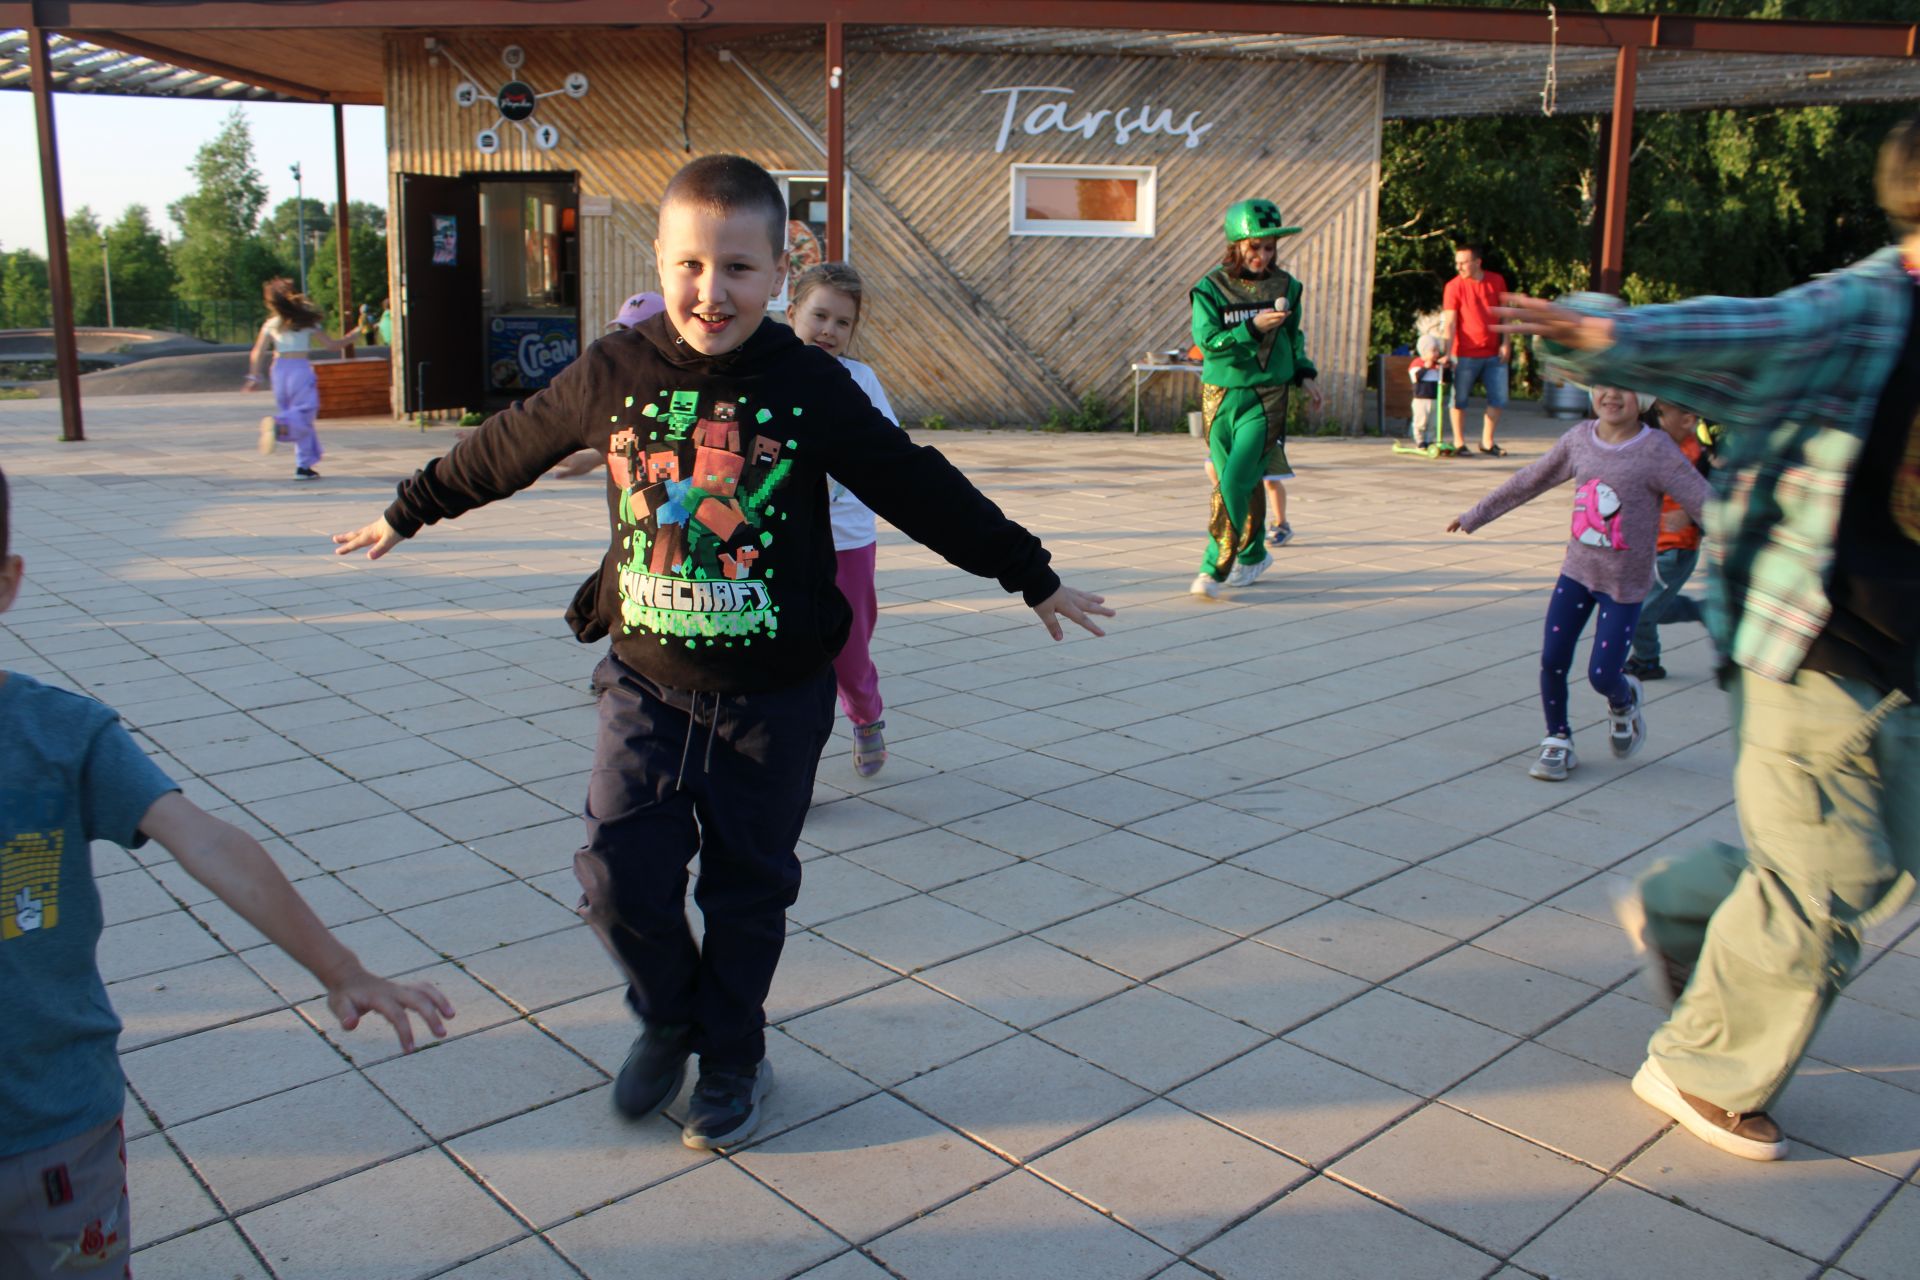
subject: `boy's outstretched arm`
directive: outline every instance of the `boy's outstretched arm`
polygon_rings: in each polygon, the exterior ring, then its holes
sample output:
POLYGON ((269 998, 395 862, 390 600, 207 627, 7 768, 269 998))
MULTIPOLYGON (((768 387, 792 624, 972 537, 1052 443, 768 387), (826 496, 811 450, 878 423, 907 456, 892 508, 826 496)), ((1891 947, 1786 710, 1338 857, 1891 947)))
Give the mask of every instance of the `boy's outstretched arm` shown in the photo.
POLYGON ((408 1011, 417 1014, 437 1038, 446 1036, 445 1018, 454 1016, 454 1006, 430 983, 400 984, 369 974, 355 955, 331 934, 254 837, 202 810, 178 792, 168 792, 153 803, 139 823, 139 832, 161 843, 194 878, 310 972, 326 987, 329 1007, 344 1029, 352 1031, 366 1013, 378 1013, 393 1025, 404 1053, 413 1050, 413 1031, 408 1011))
POLYGON ((533 396, 498 413, 399 485, 396 499, 376 521, 353 531, 332 535, 336 556, 366 548, 368 560, 378 560, 422 527, 510 496, 532 484, 548 469, 591 443, 589 421, 607 422, 607 417, 586 408, 607 398, 615 376, 608 354, 596 343, 533 396))

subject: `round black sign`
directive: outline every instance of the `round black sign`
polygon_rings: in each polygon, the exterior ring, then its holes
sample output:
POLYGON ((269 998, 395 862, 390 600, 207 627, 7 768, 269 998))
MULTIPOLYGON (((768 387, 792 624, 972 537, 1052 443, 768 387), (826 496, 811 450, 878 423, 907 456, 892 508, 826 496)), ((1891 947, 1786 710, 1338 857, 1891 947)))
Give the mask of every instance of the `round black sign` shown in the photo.
POLYGON ((497 96, 497 104, 501 115, 508 121, 523 121, 533 114, 536 103, 535 91, 527 83, 512 80, 500 89, 497 96))

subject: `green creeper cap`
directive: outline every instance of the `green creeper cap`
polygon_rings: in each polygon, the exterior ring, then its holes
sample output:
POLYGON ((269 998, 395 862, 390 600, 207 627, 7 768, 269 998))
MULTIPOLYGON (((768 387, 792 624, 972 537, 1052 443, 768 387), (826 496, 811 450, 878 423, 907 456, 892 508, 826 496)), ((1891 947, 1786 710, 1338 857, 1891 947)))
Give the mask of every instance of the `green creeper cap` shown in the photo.
POLYGON ((1227 210, 1224 222, 1225 236, 1230 243, 1250 239, 1287 236, 1300 233, 1304 228, 1285 225, 1280 209, 1272 201, 1257 198, 1238 201, 1227 210))

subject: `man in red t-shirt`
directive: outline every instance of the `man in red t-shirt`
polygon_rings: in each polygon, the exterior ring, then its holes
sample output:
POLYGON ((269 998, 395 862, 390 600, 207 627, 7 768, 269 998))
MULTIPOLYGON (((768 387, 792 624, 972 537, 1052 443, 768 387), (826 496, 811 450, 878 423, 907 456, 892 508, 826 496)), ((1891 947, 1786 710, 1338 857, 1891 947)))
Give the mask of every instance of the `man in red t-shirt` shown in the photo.
POLYGON ((1509 338, 1494 331, 1493 310, 1509 287, 1501 274, 1482 270, 1482 248, 1478 243, 1463 241, 1455 245, 1456 278, 1447 283, 1443 296, 1445 334, 1454 366, 1452 424, 1455 456, 1468 456, 1471 451, 1464 444, 1465 411, 1477 381, 1485 386, 1486 404, 1483 418, 1482 453, 1501 457, 1507 452, 1495 443, 1495 431, 1508 396, 1509 338))

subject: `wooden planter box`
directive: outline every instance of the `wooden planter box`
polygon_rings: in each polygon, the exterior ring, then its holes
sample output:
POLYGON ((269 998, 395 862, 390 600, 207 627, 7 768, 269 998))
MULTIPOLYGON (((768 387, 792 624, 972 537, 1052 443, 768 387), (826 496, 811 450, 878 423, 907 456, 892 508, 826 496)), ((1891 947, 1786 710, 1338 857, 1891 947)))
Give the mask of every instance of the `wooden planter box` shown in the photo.
POLYGON ((313 364, 319 395, 318 417, 323 419, 362 416, 391 416, 391 383, 390 362, 387 358, 357 357, 352 359, 316 360, 313 364))

